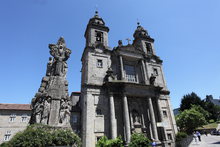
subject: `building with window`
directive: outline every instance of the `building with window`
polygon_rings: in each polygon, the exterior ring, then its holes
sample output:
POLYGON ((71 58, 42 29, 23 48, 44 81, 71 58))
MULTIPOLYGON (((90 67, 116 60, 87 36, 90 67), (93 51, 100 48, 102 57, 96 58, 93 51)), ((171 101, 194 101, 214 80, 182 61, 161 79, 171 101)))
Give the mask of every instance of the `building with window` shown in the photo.
POLYGON ((115 138, 120 135, 126 143, 129 143, 130 139, 132 133, 143 133, 150 139, 152 139, 164 146, 174 146, 175 138, 175 134, 177 131, 176 124, 170 102, 169 91, 167 88, 162 66, 162 61, 156 54, 154 46, 154 40, 143 27, 139 23, 133 35, 134 39, 131 45, 128 38, 128 44, 124 45, 120 39, 118 45, 112 49, 108 45, 108 35, 109 29, 105 24, 104 20, 96 12, 95 16, 89 20, 85 33, 86 45, 81 59, 82 63, 82 74, 80 102, 81 116, 82 125, 81 130, 82 139, 84 147, 93 147, 99 138, 105 135, 109 138, 115 138))
POLYGON ((4 104, 0 103, 0 144, 5 141, 7 141, 11 139, 17 132, 24 130, 27 126, 28 125, 31 113, 31 109, 29 104, 4 104))
MULTIPOLYGON (((113 48, 108 47, 108 35, 109 29, 105 24, 104 20, 96 12, 95 16, 90 19, 85 30, 85 37, 86 41, 81 60, 82 61, 81 92, 73 92, 70 97, 71 103, 70 125, 73 130, 82 137, 83 147, 95 147, 97 140, 104 136, 114 139, 120 135, 127 145, 130 141, 132 133, 143 133, 147 137, 166 147, 175 147, 175 135, 177 132, 176 124, 170 102, 169 91, 167 88, 162 66, 162 60, 156 55, 154 44, 154 40, 142 26, 138 23, 137 27, 133 35, 134 39, 131 45, 128 38, 128 44, 124 45, 120 39, 117 46, 113 48)), ((0 128, 0 135, 1 141, 7 141, 17 132, 24 129, 28 124, 30 116, 30 105, 20 104, 0 104, 0 128)), ((60 111, 56 107, 46 106, 44 102, 44 104, 50 111, 60 111)), ((43 82, 48 81, 44 77, 43 82)), ((67 81, 64 87, 68 85, 67 81)), ((41 87, 39 91, 44 88, 41 87)), ((57 106, 61 105, 59 102, 57 106)))

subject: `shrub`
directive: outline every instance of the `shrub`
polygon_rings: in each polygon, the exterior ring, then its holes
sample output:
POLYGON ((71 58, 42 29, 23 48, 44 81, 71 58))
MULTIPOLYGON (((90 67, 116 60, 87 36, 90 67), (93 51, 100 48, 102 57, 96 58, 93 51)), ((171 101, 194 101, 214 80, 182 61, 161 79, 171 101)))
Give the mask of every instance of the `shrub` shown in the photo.
POLYGON ((210 122, 208 123, 212 123, 216 122, 212 119, 208 121, 210 122))
POLYGON ((129 145, 129 147, 149 147, 150 146, 150 142, 151 142, 149 139, 144 136, 144 134, 138 134, 136 133, 131 135, 131 139, 129 145))
POLYGON ((39 124, 35 124, 27 127, 27 129, 22 132, 17 133, 10 141, 2 145, 0 146, 2 147, 6 144, 6 146, 11 147, 41 147, 46 146, 65 145, 72 145, 81 146, 81 142, 79 137, 74 133, 70 130, 61 129, 55 128, 48 126, 39 124))
POLYGON ((176 135, 176 142, 180 141, 185 138, 187 137, 187 133, 183 132, 178 132, 176 135))
POLYGON ((99 139, 96 145, 96 147, 123 147, 123 142, 121 138, 122 137, 118 137, 115 139, 109 139, 105 136, 104 136, 100 139, 99 139))

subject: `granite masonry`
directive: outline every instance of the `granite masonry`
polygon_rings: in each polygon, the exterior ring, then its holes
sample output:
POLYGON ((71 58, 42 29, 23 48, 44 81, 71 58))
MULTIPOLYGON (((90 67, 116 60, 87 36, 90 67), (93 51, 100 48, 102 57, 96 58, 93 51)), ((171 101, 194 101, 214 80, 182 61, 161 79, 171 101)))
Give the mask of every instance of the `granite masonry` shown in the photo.
POLYGON ((128 43, 124 44, 120 39, 117 46, 113 48, 108 47, 108 35, 109 29, 105 24, 104 20, 96 12, 94 17, 89 20, 84 34, 86 41, 81 60, 82 64, 81 74, 81 92, 72 92, 71 96, 68 95, 68 83, 66 79, 67 67, 67 60, 71 53, 70 49, 66 48, 65 40, 61 37, 58 41, 58 43, 49 45, 51 56, 47 65, 46 75, 42 80, 40 88, 32 100, 32 113, 30 123, 39 123, 51 125, 57 127, 68 127, 81 136, 84 147, 95 147, 96 142, 103 136, 114 139, 118 136, 122 136, 122 138, 128 145, 132 133, 143 133, 148 138, 156 141, 160 146, 169 147, 175 147, 175 135, 177 132, 176 124, 171 106, 168 87, 167 88, 162 66, 162 60, 156 55, 154 44, 154 40, 142 26, 138 23, 133 35, 134 40, 127 39, 128 43))
POLYGON ((98 139, 104 135, 113 139, 120 135, 128 145, 132 133, 143 133, 149 138, 155 141, 162 146, 175 146, 175 135, 177 132, 177 128, 170 102, 169 91, 167 88, 162 67, 162 61, 156 54, 154 46, 154 39, 150 37, 147 31, 138 23, 137 27, 133 35, 134 39, 132 43, 127 38, 128 42, 125 46, 120 39, 118 45, 112 49, 108 45, 108 35, 109 29, 105 24, 104 20, 96 12, 95 16, 89 20, 85 33, 86 45, 81 59, 82 63, 82 76, 80 102, 82 126, 81 133, 83 143, 83 147, 94 147, 98 139))

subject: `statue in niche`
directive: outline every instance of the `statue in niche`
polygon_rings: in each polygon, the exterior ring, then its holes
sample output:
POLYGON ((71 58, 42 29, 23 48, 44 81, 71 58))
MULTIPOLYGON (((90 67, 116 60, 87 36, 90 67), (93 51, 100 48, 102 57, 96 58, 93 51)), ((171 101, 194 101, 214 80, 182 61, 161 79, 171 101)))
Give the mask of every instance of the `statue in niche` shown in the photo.
POLYGON ((47 124, 50 112, 50 108, 51 98, 49 97, 48 96, 44 102, 44 109, 43 110, 41 123, 46 124, 47 124))
POLYGON ((70 109, 68 99, 61 99, 60 110, 60 120, 59 121, 62 125, 62 123, 70 121, 67 119, 70 117, 68 117, 70 114, 70 109))
POLYGON ((132 113, 132 117, 134 125, 140 125, 141 123, 141 121, 139 113, 135 110, 133 110, 132 113))
POLYGON ((63 37, 60 37, 60 38, 57 43, 58 44, 49 44, 50 52, 50 53, 54 58, 53 65, 54 69, 53 74, 55 76, 65 76, 67 71, 67 64, 66 62, 70 56, 71 52, 71 50, 67 48, 66 47, 65 41, 63 37))

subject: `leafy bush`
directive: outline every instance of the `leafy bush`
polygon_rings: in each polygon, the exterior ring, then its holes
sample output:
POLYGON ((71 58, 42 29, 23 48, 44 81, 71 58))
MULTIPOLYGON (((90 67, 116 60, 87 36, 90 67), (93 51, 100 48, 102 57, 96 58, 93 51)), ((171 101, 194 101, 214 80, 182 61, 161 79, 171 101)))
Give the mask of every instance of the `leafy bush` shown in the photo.
POLYGON ((96 147, 123 147, 123 142, 121 138, 122 137, 118 137, 115 139, 109 139, 105 136, 104 136, 100 139, 99 139, 96 145, 96 147))
POLYGON ((176 135, 176 142, 180 141, 185 138, 187 137, 187 133, 183 132, 178 132, 176 135))
POLYGON ((131 139, 129 145, 129 147, 149 147, 150 146, 150 142, 151 142, 149 139, 144 136, 144 134, 138 134, 136 133, 131 135, 131 139))
POLYGON ((0 145, 2 147, 3 147, 6 145, 8 147, 42 147, 46 146, 65 145, 72 145, 81 146, 81 141, 79 137, 74 133, 70 130, 61 129, 55 128, 48 126, 39 124, 35 124, 27 127, 27 129, 22 132, 17 133, 9 142, 0 145))
POLYGON ((191 134, 196 128, 201 126, 207 123, 205 118, 203 114, 196 110, 196 107, 192 107, 191 109, 187 110, 187 109, 182 112, 178 115, 176 116, 176 120, 177 124, 180 128, 183 131, 189 134, 191 134))

